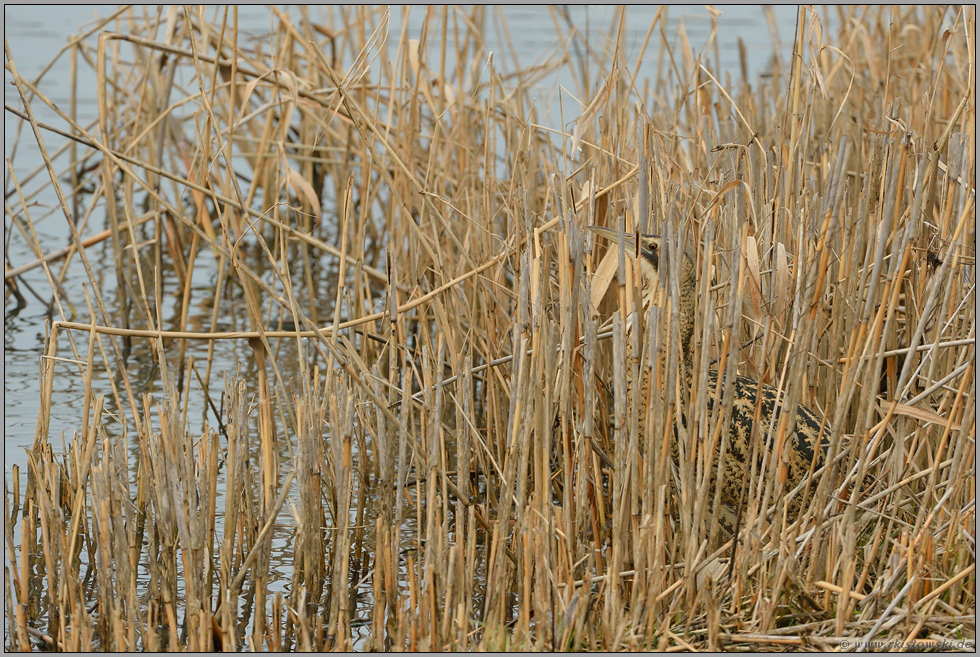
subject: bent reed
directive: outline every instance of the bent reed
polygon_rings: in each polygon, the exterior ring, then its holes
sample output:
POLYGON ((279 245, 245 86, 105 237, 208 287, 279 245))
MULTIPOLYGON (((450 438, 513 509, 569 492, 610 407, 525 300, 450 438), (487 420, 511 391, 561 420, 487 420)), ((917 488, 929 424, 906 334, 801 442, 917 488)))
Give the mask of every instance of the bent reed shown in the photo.
POLYGON ((235 8, 121 8, 69 44, 54 65, 94 68, 99 120, 84 126, 17 73, 17 52, 6 49, 7 68, 22 102, 5 108, 23 149, 39 150, 46 166, 26 171, 9 145, 5 228, 37 261, 5 263, 8 300, 42 290, 53 312, 41 365, 41 408, 27 470, 7 468, 5 589, 7 649, 110 650, 454 650, 829 649, 871 641, 975 645, 975 571, 975 7, 800 8, 790 60, 774 54, 770 74, 751 78, 722 73, 714 35, 697 51, 659 9, 639 50, 624 47, 625 8, 593 42, 558 9, 551 12, 563 37, 534 68, 504 70, 505 53, 489 54, 482 35, 496 29, 510 39, 503 15, 490 8, 421 7, 421 40, 409 38, 408 18, 384 8, 269 10, 270 37, 254 41, 239 33, 235 8), (781 394, 778 424, 752 423, 735 538, 718 527, 718 466, 733 448, 728 430, 738 392, 715 374, 769 385, 781 394), (663 235, 667 260, 689 254, 697 272, 690 350, 681 341, 679 276, 665 268, 656 302, 644 308, 639 265, 620 243, 594 241, 589 226, 663 235), (827 458, 811 463, 806 496, 785 473, 796 408, 821 418, 827 458), (44 203, 70 226, 67 249, 35 231, 44 203), (561 124, 551 125, 537 81, 558 72, 575 83, 552 99, 561 124), (60 117, 54 126, 35 118, 45 104, 60 117), (51 430, 52 417, 78 429, 61 437, 51 430), (60 405, 67 386, 80 400, 60 405))

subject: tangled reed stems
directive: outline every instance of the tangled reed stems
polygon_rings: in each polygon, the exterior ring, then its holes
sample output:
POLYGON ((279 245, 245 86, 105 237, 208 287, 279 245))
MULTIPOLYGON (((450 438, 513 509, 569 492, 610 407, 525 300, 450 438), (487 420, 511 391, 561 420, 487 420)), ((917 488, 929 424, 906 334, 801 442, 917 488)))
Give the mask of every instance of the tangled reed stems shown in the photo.
POLYGON ((9 145, 5 227, 37 260, 4 265, 9 299, 30 281, 48 283, 52 313, 41 370, 41 407, 23 488, 15 465, 5 479, 7 648, 72 650, 349 649, 492 649, 851 648, 865 645, 967 647, 975 644, 975 10, 936 7, 800 10, 791 61, 774 58, 771 75, 733 84, 709 53, 667 36, 658 12, 640 52, 623 52, 621 11, 602 42, 580 57, 574 25, 549 59, 532 69, 501 73, 481 36, 503 20, 480 7, 425 9, 421 42, 386 9, 347 8, 320 17, 270 10, 271 39, 252 42, 239 35, 237 9, 122 9, 71 43, 65 53, 97 74, 98 120, 83 126, 17 73, 17 52, 4 53, 22 104, 5 107, 7 121, 20 121, 20 148, 40 150, 44 168, 21 171, 9 145), (708 365, 764 380, 825 417, 832 458, 816 474, 807 511, 790 523, 777 461, 748 469, 742 531, 733 542, 710 516, 712 448, 724 449, 729 397, 707 409, 708 365), (693 256, 701 274, 691 408, 677 408, 676 286, 663 305, 641 312, 635 274, 614 247, 604 252, 583 229, 589 223, 659 233, 693 256), (533 86, 539 76, 558 70, 574 79, 580 108, 566 131, 545 125, 533 86), (70 244, 53 246, 38 237, 37 199, 52 199, 69 226, 70 244), (659 384, 649 400, 626 388, 627 368, 653 367, 659 384), (688 418, 675 487, 667 444, 680 411, 688 418), (63 410, 52 400, 56 381, 78 380, 82 403, 63 410), (56 450, 50 418, 74 412, 76 431, 56 450), (35 108, 48 105, 61 124, 38 123, 35 108), (653 79, 636 79, 642 60, 659 62, 653 79))

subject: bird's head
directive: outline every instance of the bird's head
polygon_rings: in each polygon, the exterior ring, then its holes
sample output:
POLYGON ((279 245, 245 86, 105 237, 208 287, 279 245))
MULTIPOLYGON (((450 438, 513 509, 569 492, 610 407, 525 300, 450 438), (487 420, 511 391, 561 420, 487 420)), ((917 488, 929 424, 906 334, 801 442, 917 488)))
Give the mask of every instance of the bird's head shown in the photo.
MULTIPOLYGON (((627 256, 639 259, 643 275, 651 289, 656 287, 658 279, 661 260, 661 253, 662 237, 651 234, 628 233, 623 235, 625 251, 627 256)), ((587 227, 595 233, 604 237, 614 244, 618 243, 621 234, 617 231, 606 227, 591 225, 587 227)))
MULTIPOLYGON (((641 266, 644 292, 644 308, 652 303, 660 307, 664 306, 666 290, 659 282, 661 266, 671 266, 666 260, 663 248, 663 238, 655 234, 622 234, 623 245, 627 255, 638 260, 641 266)), ((675 253, 671 256, 679 259, 679 271, 680 295, 676 302, 681 331, 681 345, 684 354, 689 354, 694 330, 694 322, 697 292, 696 271, 694 263, 688 253, 675 253)), ((591 225, 587 227, 595 233, 604 237, 614 244, 619 242, 621 233, 609 228, 591 225)))

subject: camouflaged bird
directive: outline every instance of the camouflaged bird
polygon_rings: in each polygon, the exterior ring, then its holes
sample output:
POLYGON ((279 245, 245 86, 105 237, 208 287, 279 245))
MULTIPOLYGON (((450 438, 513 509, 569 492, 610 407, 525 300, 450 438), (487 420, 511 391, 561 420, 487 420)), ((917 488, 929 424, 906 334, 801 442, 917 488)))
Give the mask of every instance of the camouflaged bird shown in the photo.
MULTIPOLYGON (((780 393, 776 388, 739 375, 734 381, 733 402, 730 416, 728 449, 723 463, 717 464, 722 477, 721 502, 729 508, 719 510, 719 523, 731 533, 734 529, 734 512, 742 498, 743 476, 749 464, 753 421, 758 401, 760 428, 764 436, 770 426, 774 427, 766 446, 770 464, 781 410, 780 393)), ((788 456, 785 492, 790 491, 807 478, 812 466, 815 470, 822 465, 828 443, 825 432, 821 435, 822 419, 801 403, 796 409, 796 422, 785 442, 788 456)), ((678 314, 682 362, 681 409, 688 408, 691 386, 695 305, 697 286, 695 265, 690 257, 684 252, 679 274, 680 292, 678 314)), ((635 235, 625 234, 624 245, 627 255, 638 257, 645 283, 644 309, 652 302, 662 260, 662 239, 654 235, 639 235, 639 246, 635 235)), ((718 389, 718 370, 708 370, 708 409, 713 407, 718 389)), ((806 494, 797 494, 788 504, 789 520, 796 519, 806 494)), ((605 227, 589 226, 590 230, 616 243, 620 237, 618 232, 605 227)), ((642 376, 640 399, 647 400, 651 376, 648 367, 642 376)), ((671 441, 671 453, 676 464, 678 456, 677 439, 671 441)), ((644 426, 645 405, 639 410, 640 426, 644 426)), ((710 488, 714 492, 714 476, 710 488)))

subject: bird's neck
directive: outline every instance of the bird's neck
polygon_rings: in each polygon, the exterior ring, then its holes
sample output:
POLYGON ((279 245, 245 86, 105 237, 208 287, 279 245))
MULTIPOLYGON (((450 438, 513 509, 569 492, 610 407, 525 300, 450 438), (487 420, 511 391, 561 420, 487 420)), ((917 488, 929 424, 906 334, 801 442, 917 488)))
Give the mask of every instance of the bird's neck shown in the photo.
POLYGON ((693 361, 693 342, 697 288, 696 272, 694 262, 686 252, 682 254, 682 265, 680 275, 680 293, 678 315, 680 329, 681 351, 684 360, 688 362, 693 361))

